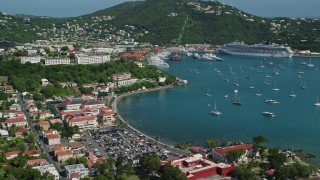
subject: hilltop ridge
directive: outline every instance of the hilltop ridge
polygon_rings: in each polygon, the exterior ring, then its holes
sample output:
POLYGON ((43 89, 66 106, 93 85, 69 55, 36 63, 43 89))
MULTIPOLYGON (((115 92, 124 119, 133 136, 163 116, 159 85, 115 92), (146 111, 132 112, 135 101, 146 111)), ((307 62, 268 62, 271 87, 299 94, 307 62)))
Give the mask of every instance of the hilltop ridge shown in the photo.
POLYGON ((37 39, 63 38, 74 41, 79 39, 79 34, 96 41, 104 41, 112 38, 112 34, 123 34, 123 39, 130 38, 140 42, 149 42, 153 44, 175 44, 198 43, 221 44, 237 40, 244 41, 249 44, 260 43, 271 39, 275 43, 287 45, 297 49, 309 49, 313 51, 320 51, 320 21, 316 19, 264 18, 252 15, 216 1, 184 0, 147 0, 143 1, 126 2, 119 5, 74 18, 66 18, 62 19, 56 18, 30 17, 31 21, 27 22, 22 18, 4 15, 0 15, 0 33, 6 34, 5 39, 20 42, 28 42, 37 39), (81 33, 75 31, 81 29, 81 33), (4 18, 11 18, 10 20, 4 18))

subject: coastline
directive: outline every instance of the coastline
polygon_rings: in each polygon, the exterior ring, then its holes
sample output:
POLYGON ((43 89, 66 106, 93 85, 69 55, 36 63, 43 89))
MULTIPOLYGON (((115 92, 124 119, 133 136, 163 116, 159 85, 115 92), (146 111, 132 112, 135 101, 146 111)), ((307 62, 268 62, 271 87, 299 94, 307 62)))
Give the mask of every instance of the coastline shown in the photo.
MULTIPOLYGON (((123 98, 129 96, 138 94, 147 93, 155 91, 159 91, 161 90, 168 89, 176 87, 177 86, 172 85, 168 85, 166 86, 158 87, 150 89, 142 90, 131 92, 124 93, 118 96, 116 96, 111 105, 111 107, 116 114, 117 112, 117 115, 122 122, 127 124, 127 128, 131 130, 136 133, 140 134, 144 136, 148 139, 155 142, 158 142, 158 144, 164 147, 169 150, 180 153, 184 154, 188 154, 191 152, 175 148, 173 145, 170 145, 157 140, 149 135, 147 135, 132 126, 118 113, 118 109, 117 109, 119 104, 123 98)), ((303 158, 297 155, 296 155, 294 159, 293 160, 298 163, 302 165, 310 165, 310 163, 305 160, 302 160, 303 158)))
POLYGON ((160 141, 158 141, 154 138, 140 131, 129 124, 118 112, 118 106, 121 100, 125 97, 138 94, 147 93, 155 91, 158 91, 166 89, 170 89, 175 87, 177 86, 171 85, 166 85, 168 86, 163 86, 149 89, 130 92, 124 93, 120 95, 115 97, 111 104, 111 107, 115 113, 117 113, 118 118, 119 118, 122 122, 127 124, 127 128, 131 130, 136 133, 140 134, 144 136, 148 139, 155 142, 158 142, 158 144, 169 150, 179 153, 184 154, 189 154, 190 152, 175 148, 173 145, 166 144, 160 141))

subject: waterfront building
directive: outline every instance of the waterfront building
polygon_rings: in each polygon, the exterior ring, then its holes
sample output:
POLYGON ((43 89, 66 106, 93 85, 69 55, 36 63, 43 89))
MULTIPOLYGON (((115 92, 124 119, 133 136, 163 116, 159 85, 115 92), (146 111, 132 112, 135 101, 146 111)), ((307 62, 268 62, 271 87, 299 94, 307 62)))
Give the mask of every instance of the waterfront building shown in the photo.
POLYGON ((59 174, 57 170, 56 169, 53 164, 44 164, 42 165, 33 167, 33 169, 35 169, 41 172, 41 176, 42 175, 47 172, 51 174, 52 175, 54 180, 59 180, 59 174))
POLYGON ((101 63, 110 62, 110 55, 94 55, 78 54, 80 55, 76 55, 76 63, 79 64, 96 64, 101 63))
POLYGON ((33 57, 25 56, 21 56, 20 59, 21 64, 26 64, 24 63, 29 62, 33 64, 34 63, 40 63, 41 58, 37 56, 33 57))
MULTIPOLYGON (((225 166, 226 167, 230 167, 232 166, 222 163, 217 164, 213 162, 208 160, 204 155, 200 154, 194 154, 192 155, 187 157, 174 160, 169 162, 171 165, 179 167, 179 168, 182 172, 186 174, 187 178, 190 180, 194 180, 202 178, 207 178, 218 174, 221 175, 227 175, 220 172, 227 172, 221 170, 221 167, 225 166)), ((228 173, 235 167, 233 165, 230 169, 228 173)))
POLYGON ((82 164, 72 164, 74 165, 69 165, 65 166, 65 173, 66 171, 67 178, 71 178, 75 176, 81 176, 78 178, 82 177, 81 178, 87 177, 89 174, 89 169, 87 168, 82 164))
POLYGON ((45 59, 45 65, 69 65, 71 62, 70 58, 49 58, 45 59))
POLYGON ((212 152, 212 158, 214 161, 223 162, 227 162, 227 155, 230 151, 239 150, 245 150, 245 154, 238 159, 238 161, 244 160, 251 152, 253 145, 251 144, 238 144, 240 145, 235 145, 222 148, 217 149, 213 149, 212 152))

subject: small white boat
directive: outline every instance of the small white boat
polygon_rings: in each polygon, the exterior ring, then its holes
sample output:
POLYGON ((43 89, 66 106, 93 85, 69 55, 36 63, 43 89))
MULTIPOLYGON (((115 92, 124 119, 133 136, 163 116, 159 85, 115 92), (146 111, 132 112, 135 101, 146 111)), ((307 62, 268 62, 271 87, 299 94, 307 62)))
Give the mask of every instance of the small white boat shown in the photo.
POLYGON ((273 112, 269 112, 265 111, 267 112, 262 112, 263 115, 267 117, 275 117, 275 114, 273 112))
POLYGON ((280 102, 279 102, 274 99, 268 99, 264 102, 271 104, 280 104, 280 102))
POLYGON ((228 97, 227 93, 225 96, 224 94, 224 98, 228 98, 228 97))
POLYGON ((234 91, 234 93, 238 93, 239 92, 236 88, 234 91))

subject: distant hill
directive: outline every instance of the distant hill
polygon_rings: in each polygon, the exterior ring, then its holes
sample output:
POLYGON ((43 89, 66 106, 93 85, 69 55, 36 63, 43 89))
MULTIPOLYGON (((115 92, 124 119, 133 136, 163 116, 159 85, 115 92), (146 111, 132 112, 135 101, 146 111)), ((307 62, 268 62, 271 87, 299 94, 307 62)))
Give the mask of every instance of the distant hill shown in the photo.
MULTIPOLYGON (((143 2, 134 2, 126 3, 104 10, 96 12, 86 16, 107 15, 115 15, 114 24, 118 26, 122 26, 128 24, 147 30, 149 34, 141 38, 140 41, 148 41, 154 43, 154 44, 175 42, 184 43, 223 43, 238 40, 244 40, 249 43, 256 42, 260 42, 271 38, 272 34, 267 23, 249 21, 235 14, 241 11, 217 2, 187 1, 185 0, 147 0, 143 2), (212 6, 213 13, 207 13, 203 10, 196 10, 194 5, 187 5, 193 2, 196 3, 200 2, 203 7, 208 6, 212 6), (229 11, 232 14, 224 14, 229 11), (169 16, 171 13, 177 16, 169 16), (223 9, 219 10, 223 5, 223 9)), ((256 19, 261 20, 261 18, 255 17, 256 19)))
MULTIPOLYGON (((119 5, 82 16, 74 18, 61 19, 53 18, 31 18, 31 23, 24 22, 23 18, 12 17, 12 21, 16 22, 16 24, 9 24, 4 30, 0 22, 0 34, 6 34, 6 39, 21 42, 37 39, 36 34, 43 28, 52 28, 52 23, 61 28, 65 22, 76 22, 81 25, 86 24, 95 24, 93 17, 102 16, 112 16, 115 18, 107 22, 120 30, 125 26, 133 26, 145 34, 134 40, 142 42, 150 42, 154 44, 160 44, 175 43, 179 44, 194 43, 200 43, 221 44, 237 40, 246 42, 250 44, 255 43, 260 43, 269 40, 281 44, 288 44, 294 48, 303 49, 310 49, 314 51, 320 51, 320 21, 311 19, 267 18, 257 17, 216 1, 184 0, 147 0, 141 1, 127 2, 119 5)), ((93 32, 92 28, 84 28, 84 30, 93 32)))

